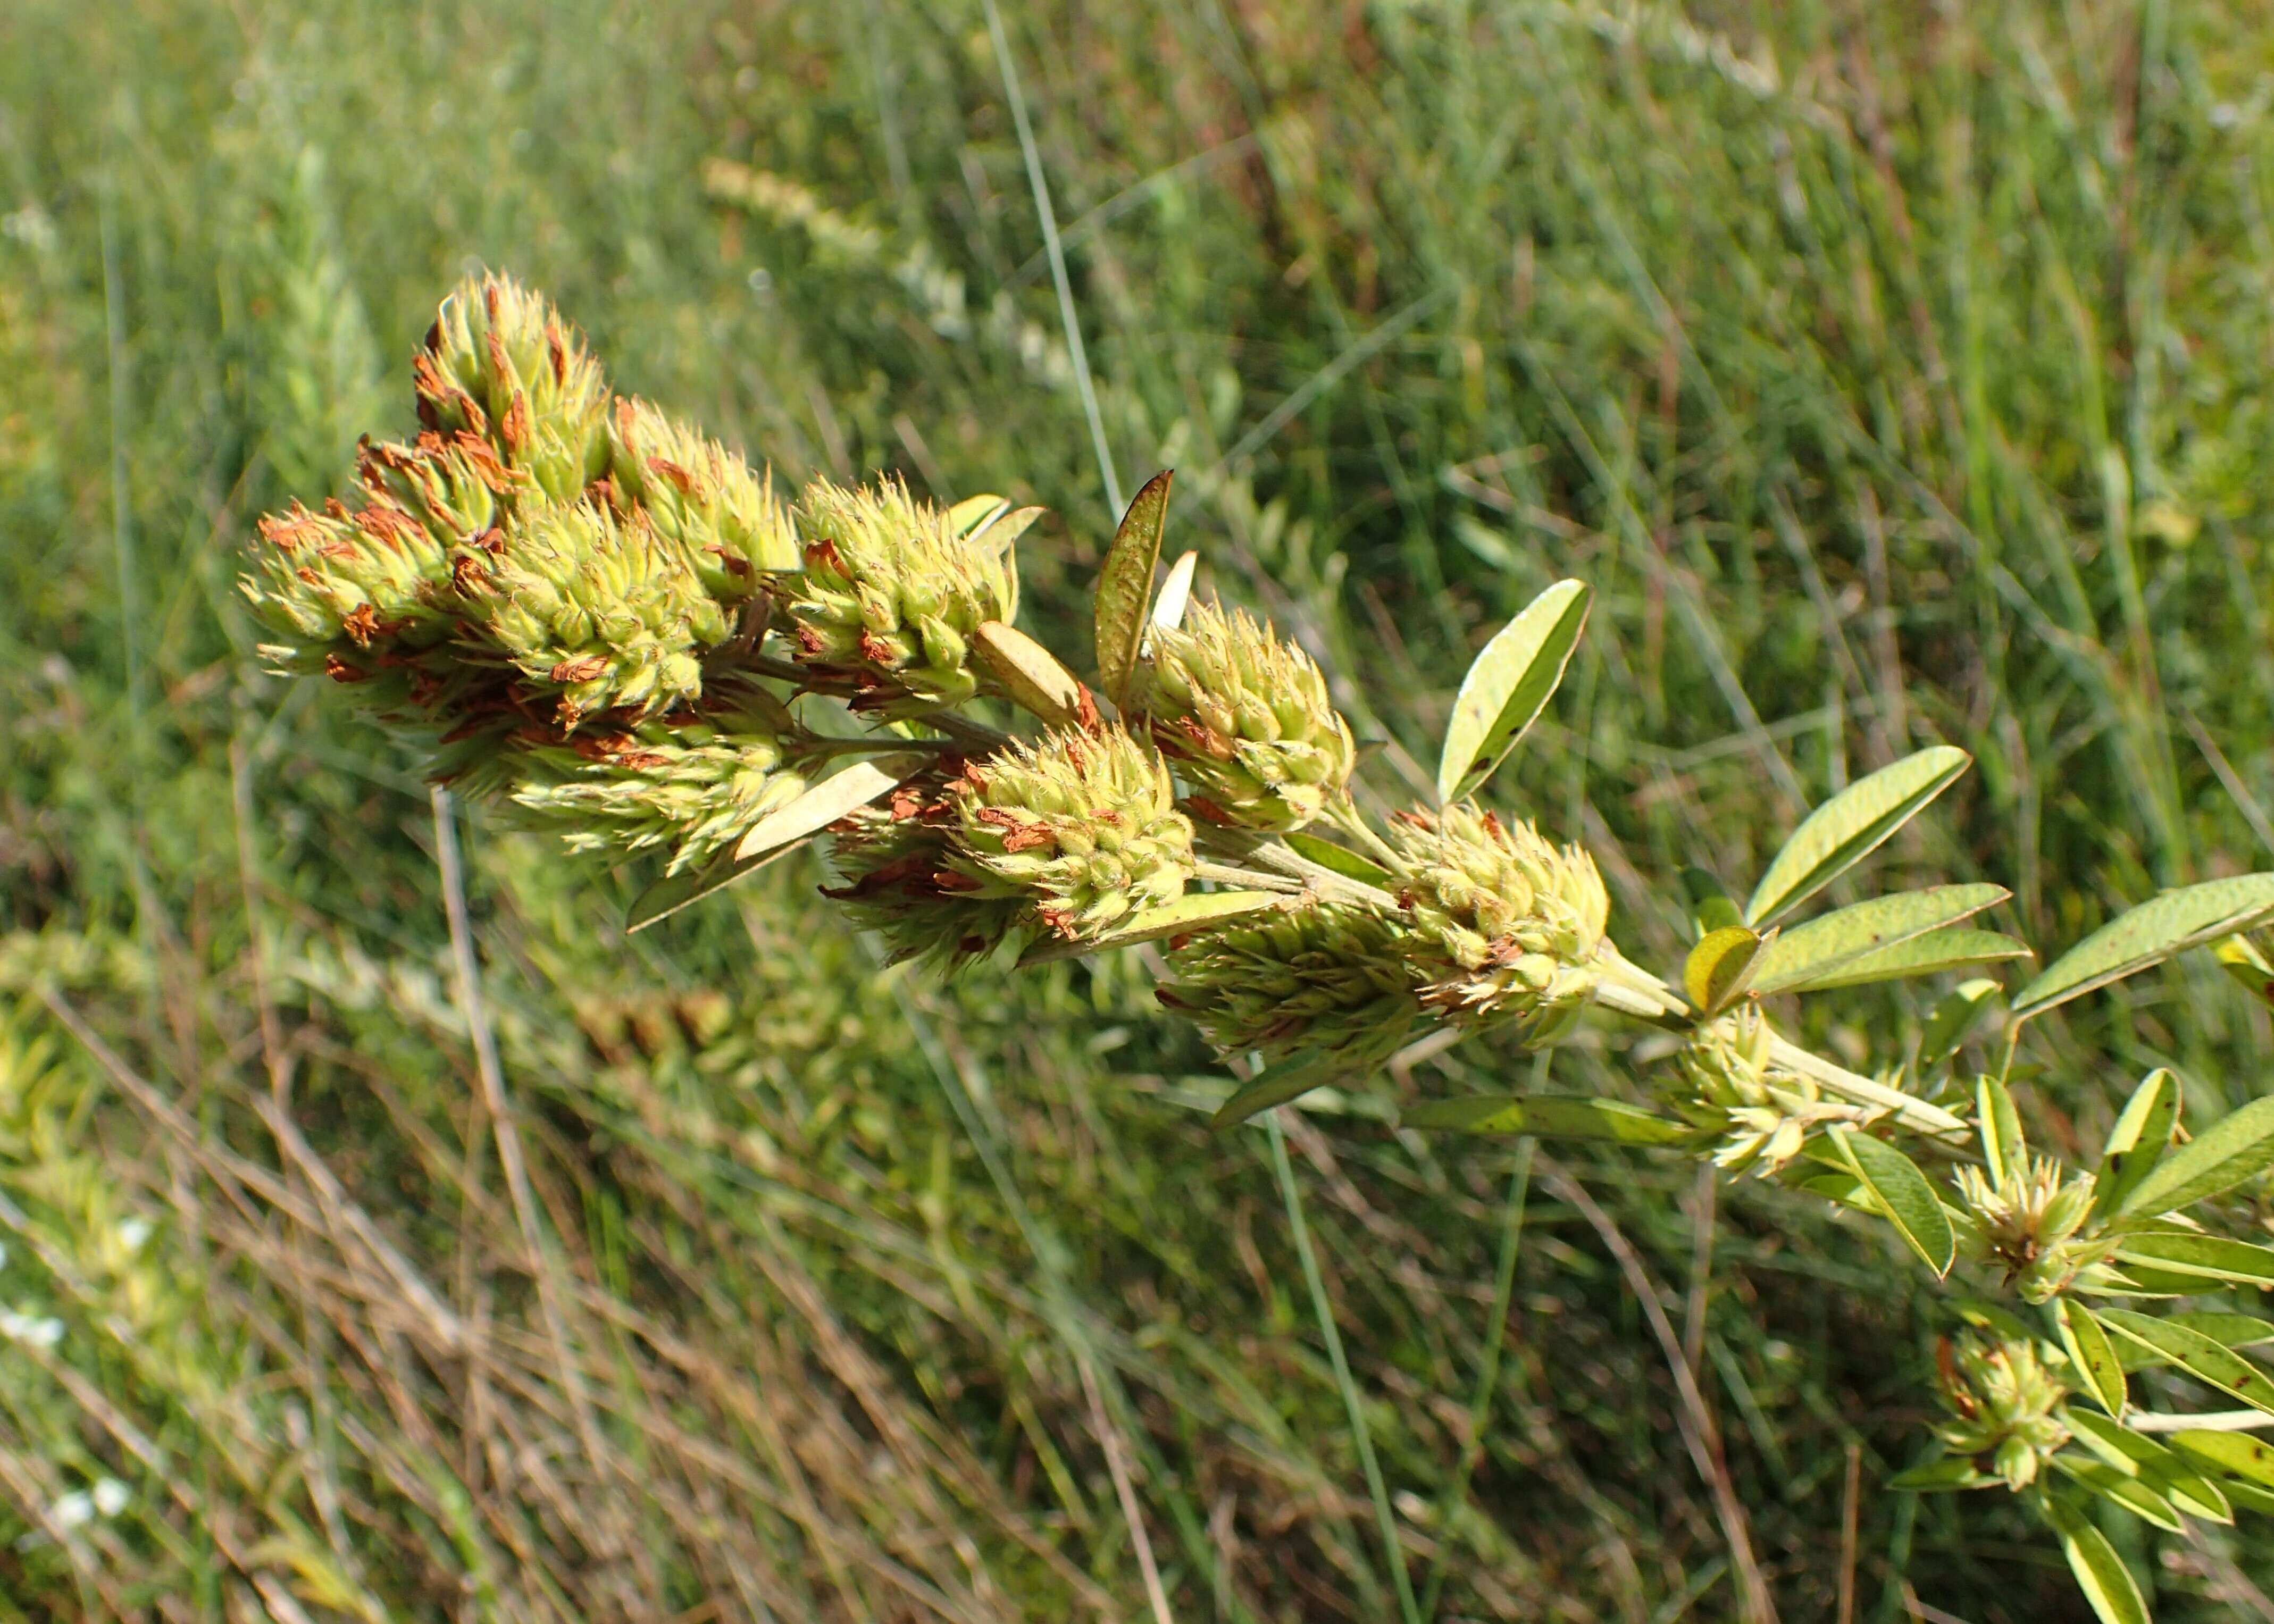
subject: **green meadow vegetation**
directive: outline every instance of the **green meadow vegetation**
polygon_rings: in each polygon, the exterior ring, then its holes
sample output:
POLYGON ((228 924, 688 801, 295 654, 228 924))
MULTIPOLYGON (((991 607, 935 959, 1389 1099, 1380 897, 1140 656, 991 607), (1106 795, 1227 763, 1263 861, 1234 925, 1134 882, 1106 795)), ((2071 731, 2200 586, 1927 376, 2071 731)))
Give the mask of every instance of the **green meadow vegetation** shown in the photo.
MULTIPOLYGON (((407 363, 444 291, 482 266, 542 287, 589 335, 617 385, 698 421, 794 487, 891 471, 943 505, 985 492, 1049 510, 1020 543, 1028 628, 1071 661, 1088 649, 1090 583, 1139 482, 1174 465, 1167 547, 1320 656, 1382 805, 1432 799, 1437 743, 1475 650, 1551 582, 1588 582, 1593 616, 1558 695, 1484 799, 1595 853, 1626 950, 1678 965, 1696 934, 1682 870, 1755 876, 1811 805, 1906 755, 1957 744, 1977 768, 1831 894, 1839 901, 1950 879, 2010 888, 1992 922, 2052 954, 2159 890, 2274 867, 2274 673, 2258 464, 2274 447, 2274 21, 2208 3, 1765 7, 1175 0, 1143 8, 843 4, 15 4, 0 18, 0 1619, 1097 1620, 2059 1620, 2089 1618, 2059 1544, 2004 1493, 1916 1493, 1952 1304, 1883 1226, 1637 1149, 1418 1134, 1400 1107, 1470 1091, 1638 1097, 1676 1045, 1594 1021, 1538 1055, 1503 1034, 1407 1048, 1379 1075, 1224 1132, 1209 1121, 1239 1083, 1155 998, 1156 948, 947 980, 853 930, 799 854, 628 936, 656 861, 606 865, 425 784, 417 760, 321 689, 267 674, 239 578, 257 515, 345 488, 358 433, 413 432, 407 363)), ((2034 1019, 2012 1079, 2032 1144, 2089 1162, 2143 1072, 2183 1074, 2192 1126, 2252 1101, 2273 1030, 2263 999, 2195 952, 2034 1019)), ((2274 1617, 2264 1520, 2160 1530, 2111 1515, 2101 1538, 2165 1620, 2274 1617)), ((1894 983, 1785 1017, 1809 1047, 1862 1069, 1901 1055, 1942 988, 1894 983)))

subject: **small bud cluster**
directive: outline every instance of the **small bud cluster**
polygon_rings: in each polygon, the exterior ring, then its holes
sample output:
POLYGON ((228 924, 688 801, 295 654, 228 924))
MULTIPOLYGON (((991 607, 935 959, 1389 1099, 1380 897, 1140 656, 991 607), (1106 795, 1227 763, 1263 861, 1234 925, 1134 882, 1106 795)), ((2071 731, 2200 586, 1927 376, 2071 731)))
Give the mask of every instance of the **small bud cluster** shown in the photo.
POLYGON ((1171 955, 1171 979, 1157 991, 1161 1003, 1190 1017, 1219 1049, 1232 1056, 1256 1050, 1273 1061, 1313 1052, 1362 1071, 1378 1064, 1397 1049, 1423 1008, 1412 972, 1412 934, 1397 916, 1358 906, 1321 905, 1201 935, 1171 955))
POLYGON ((1672 1101, 1676 1109, 1708 1139, 1713 1162, 1731 1172, 1770 1178, 1784 1169, 1811 1138, 1829 1123, 1862 1120, 1867 1114, 1850 1105, 1826 1101, 1815 1082, 1772 1060, 1774 1029, 1756 1006, 1748 1004, 1693 1031, 1678 1056, 1684 1090, 1672 1101))
POLYGON ((2097 1275, 2113 1244, 2079 1236, 2091 1212, 2097 1179, 2090 1171, 2070 1176, 2051 1157, 2035 1157, 1997 1175, 1969 1164, 1957 1169, 1957 1189, 1963 1204, 1957 1228, 1971 1255, 2000 1267, 2028 1301, 2043 1303, 2063 1292, 2088 1269, 2097 1275))
POLYGON ((1196 791, 1190 802, 1196 813, 1216 823, 1270 831, 1299 829, 1316 819, 1332 797, 1344 793, 1355 763, 1355 746, 1350 727, 1329 700, 1324 676, 1307 653, 1245 613, 1209 601, 1193 606, 1180 628, 1156 630, 1141 699, 1156 741, 1196 791))
POLYGON ((1939 1348, 1939 1394, 1952 1417, 1936 1432, 1953 1454, 1972 1459, 1979 1470, 2000 1478, 2014 1491, 2022 1490, 2037 1481, 2048 1460, 2072 1435, 2060 1413, 2069 1390, 2052 1368, 2050 1352, 2030 1340, 2004 1339, 1994 1342, 1969 1335, 1955 1347, 1946 1340, 1939 1348))

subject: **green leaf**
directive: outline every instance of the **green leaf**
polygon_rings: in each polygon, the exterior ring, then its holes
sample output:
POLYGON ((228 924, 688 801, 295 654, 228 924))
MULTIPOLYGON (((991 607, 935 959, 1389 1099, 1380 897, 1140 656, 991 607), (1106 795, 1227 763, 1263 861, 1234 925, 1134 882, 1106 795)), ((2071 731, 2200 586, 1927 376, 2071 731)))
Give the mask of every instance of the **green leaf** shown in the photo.
POLYGON ((1117 707, 1124 709, 1146 626, 1173 476, 1173 469, 1156 473, 1132 499, 1101 568, 1096 592, 1094 633, 1098 680, 1117 707))
POLYGON ((1290 898, 1285 893, 1246 890, 1187 894, 1171 903, 1130 915, 1118 927, 1096 938, 1069 940, 1053 936, 1039 940, 1023 951, 1019 961, 1020 966, 1083 956, 1108 950, 1210 929, 1250 914, 1284 906, 1290 898))
POLYGON ((1532 1096, 1482 1096, 1428 1102, 1402 1114, 1403 1127, 1448 1130, 1475 1134, 1530 1134, 1543 1138, 1599 1140, 1651 1146, 1678 1144, 1694 1137, 1690 1127, 1617 1101, 1585 1096, 1536 1095, 1532 1096))
POLYGON ((1179 627, 1188 601, 1198 561, 1198 553, 1188 550, 1179 557, 1169 571, 1155 602, 1149 623, 1150 628, 1173 630, 1179 627))
POLYGON ((968 536, 983 530, 1010 510, 1011 505, 1006 499, 996 494, 981 494, 966 499, 953 505, 949 511, 949 522, 957 536, 968 536))
POLYGON ((2010 893, 1998 885, 1978 883, 1946 885, 1879 898, 1835 911, 1781 933, 1762 952, 1753 972, 1751 990, 1758 996, 1795 989, 1845 968, 1856 960, 1948 926, 2004 900, 2010 893))
POLYGON ((2014 1101, 2005 1083, 1995 1075, 1984 1074, 1977 1082, 1977 1131, 1993 1188, 2001 1190, 2026 1168, 2027 1144, 2014 1101))
POLYGON ((2274 1324, 2247 1314, 2213 1311, 2187 1311, 2165 1316, 2168 1321, 2185 1325, 2232 1349, 2241 1350, 2274 1342, 2274 1324))
POLYGON ((2274 1378, 2249 1361, 2200 1332, 2170 1321, 2124 1310, 2104 1310, 2095 1316, 2105 1328, 2164 1355, 2171 1364, 2253 1407, 2274 1414, 2274 1378))
POLYGON ((1965 969, 2033 957, 2030 948, 2013 937, 1984 929, 1962 927, 1934 930, 1853 960, 1838 969, 1788 989, 1802 992, 1821 991, 1965 969))
POLYGON ((2002 1339, 2021 1342, 2035 1342, 2040 1334, 2037 1328, 2001 1304, 1977 1298, 1959 1298, 1953 1301, 1951 1307, 1963 1321, 1977 1329, 1985 1330, 2002 1339))
POLYGON ((785 846, 811 836, 890 791, 903 780, 872 763, 857 763, 814 785, 794 800, 764 817, 746 832, 734 849, 736 861, 748 860, 777 846, 785 846))
POLYGON ((1585 626, 1592 598, 1591 590, 1582 582, 1566 579, 1550 586, 1507 624, 1481 650, 1465 677, 1451 712, 1437 776, 1440 803, 1449 803, 1478 788, 1505 758, 1558 686, 1585 626))
POLYGON ((624 927, 627 935, 637 933, 796 849, 793 845, 781 845, 747 859, 738 859, 732 852, 723 851, 703 867, 664 877, 644 890, 634 900, 627 913, 624 927))
POLYGON ((1749 979, 1748 973, 1763 949, 1763 937, 1740 924, 1710 930, 1690 951, 1682 974, 1685 993, 1702 1019, 1714 1015, 1743 992, 1749 979))
POLYGON ((1814 810, 1788 838, 1754 891, 1745 908, 1745 921, 1758 929, 1806 898, 1881 845, 1962 775, 1972 760, 1963 749, 1940 745, 1904 758, 1855 783, 1814 810))
POLYGON ((1680 877, 1690 904, 1691 917, 1701 937, 1715 930, 1744 924, 1741 910, 1710 871, 1694 866, 1683 868, 1680 877))
POLYGON ((1046 508, 1037 506, 1010 509, 1006 505, 989 515, 968 533, 967 539, 975 542, 983 542, 999 554, 1007 551, 1025 531, 1047 512, 1046 508))
POLYGON ((2059 1454, 2052 1458, 2053 1467, 2095 1494, 2110 1500, 2149 1522, 2174 1532, 2184 1532, 2185 1523, 2170 1500, 2139 1478, 2097 1459, 2059 1454))
POLYGON ((2095 1215, 2103 1216, 2115 1210, 2165 1155, 2181 1110, 2183 1090, 2178 1075, 2165 1067, 2151 1071, 2135 1088, 2107 1139, 2096 1177, 2095 1215))
POLYGON ((2121 1217, 2146 1217, 2180 1209, 2233 1187, 2274 1163, 2274 1095, 2252 1101, 2226 1116, 2187 1145, 2168 1154, 2135 1186, 2115 1210, 2121 1217))
POLYGON ((2060 1538, 2073 1575, 2103 1624, 2152 1624, 2150 1616, 2130 1571, 2097 1527, 2062 1500, 2049 1498, 2044 1502, 2049 1517, 2060 1538))
POLYGON ((1324 1084, 1330 1071, 1328 1058, 1319 1055, 1297 1055, 1265 1068, 1229 1098, 1214 1114, 1210 1123, 1211 1132, 1221 1132, 1324 1084))
POLYGON ((2127 1391, 2124 1372, 2104 1330, 2083 1306, 2073 1299, 2063 1298, 2058 1311, 2062 1343, 2083 1380, 2086 1391, 2112 1417, 2120 1419, 2127 1409, 2127 1391))
POLYGON ((987 620, 977 627, 971 642, 975 652, 1015 703, 1051 726, 1067 726, 1095 719, 1095 709, 1079 680, 1044 647, 1022 631, 1003 621, 987 620))
POLYGON ((1954 1259, 1955 1237, 1945 1210, 1931 1182, 1904 1153, 1867 1134, 1845 1129, 1830 1137, 1909 1247, 1940 1277, 1947 1274, 1954 1259))
POLYGON ((2131 1236, 2120 1244, 2115 1254, 2119 1261, 2141 1263, 2171 1273, 2274 1289, 2274 1249, 2237 1240, 2192 1233, 2158 1233, 2131 1236))
POLYGON ((2243 1432, 2187 1428, 2170 1434, 2172 1445, 2193 1457, 2230 1475, 2274 1489, 2274 1444, 2243 1432))
POLYGON ((1990 1001, 2003 990, 1998 982, 1986 979, 1976 979, 1962 983, 1938 1002, 1923 1027, 1917 1064, 1922 1071, 1935 1067, 1952 1057, 1989 1007, 1990 1001))
POLYGON ((1345 847, 1311 834, 1297 831, 1281 836, 1285 844, 1306 860, 1345 877, 1386 890, 1394 888, 1397 881, 1389 870, 1345 847))
POLYGON ((2274 874, 2258 874, 2198 884, 2167 892, 2124 913, 2060 957, 2016 995, 2013 1005, 2014 1019, 2023 1021, 2067 1001, 2161 962, 2187 949, 2235 933, 2274 911, 2274 874))
POLYGON ((1947 1492, 2003 1485, 2001 1478, 1981 1472, 1969 1456, 1946 1456, 1911 1467, 1888 1479, 1888 1488, 1917 1492, 1947 1492))
POLYGON ((2225 1493, 2187 1460, 2162 1444, 2092 1410, 2067 1409, 2061 1414, 2074 1436, 2097 1456, 2119 1470, 2142 1478, 2183 1511, 2219 1523, 2232 1522, 2232 1507, 2225 1493))

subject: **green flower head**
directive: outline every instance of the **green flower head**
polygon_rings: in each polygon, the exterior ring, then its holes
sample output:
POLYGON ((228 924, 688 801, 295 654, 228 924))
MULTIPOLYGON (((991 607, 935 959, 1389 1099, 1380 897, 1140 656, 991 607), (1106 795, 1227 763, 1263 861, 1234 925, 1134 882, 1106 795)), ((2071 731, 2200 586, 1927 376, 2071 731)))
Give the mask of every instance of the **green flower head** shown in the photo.
POLYGON ((742 458, 648 402, 618 398, 608 425, 609 477, 621 502, 642 510, 659 534, 681 545, 713 596, 730 603, 748 598, 760 589, 762 575, 797 569, 801 552, 788 510, 774 495, 770 474, 756 474, 742 458))
POLYGON ((2047 1461, 2071 1436, 2059 1414, 2068 1391, 2035 1342, 2014 1340, 1990 1341, 1970 1335, 1955 1345, 1946 1340, 1939 1350, 1939 1393, 1953 1418, 1936 1430, 1952 1453, 1974 1459, 1978 1469, 2000 1477, 2012 1490, 2020 1491, 2035 1482, 2047 1461))
POLYGON ((1397 919, 1367 909, 1321 904, 1294 912, 1263 915, 1199 935, 1170 955, 1171 979, 1157 990, 1160 1003, 1191 1018, 1216 1048, 1230 1056, 1256 1051, 1274 1061, 1308 1052, 1329 1056, 1359 1070, 1370 1070, 1396 1051, 1423 1008, 1411 974, 1410 934, 1397 919))
POLYGON ((1391 832, 1402 881, 1398 895, 1415 939, 1414 969, 1426 1003, 1459 1020, 1483 1022, 1515 1018, 1529 1043, 1549 1043, 1565 1034, 1594 993, 1608 921, 1608 897, 1593 860, 1577 847, 1555 848, 1526 823, 1504 823, 1494 815, 1461 802, 1435 814, 1402 813, 1391 832))
POLYGON ((1191 804, 1201 816, 1229 825, 1276 831, 1297 829, 1312 821, 1348 783, 1356 758, 1351 729, 1329 700, 1324 676, 1307 653, 1245 613, 1210 602, 1193 605, 1181 629, 1156 629, 1141 698, 1156 743, 1173 758, 1195 793, 1191 804))
POLYGON ((1775 1064, 1771 1057, 1773 1028, 1756 1006, 1745 1005, 1692 1032, 1678 1057, 1683 1087, 1673 1102, 1679 1112, 1712 1140, 1711 1159, 1731 1172, 1751 1171, 1761 1178, 1774 1177, 1800 1152, 1807 1139, 1831 1121, 1863 1121, 1869 1114, 1840 1102, 1825 1101, 1814 1081, 1775 1064))
POLYGON ((430 431, 465 432, 485 437, 510 467, 528 472, 546 493, 559 502, 573 500, 606 468, 605 425, 609 393, 599 367, 547 301, 504 276, 467 278, 443 302, 413 366, 420 420, 430 431))
POLYGON ((972 664, 970 639, 986 620, 1011 621, 1018 606, 1016 570, 1008 553, 963 533, 947 512, 911 498, 903 485, 890 479, 856 491, 821 481, 808 488, 796 511, 805 568, 781 585, 798 660, 814 688, 848 695, 856 708, 902 718, 965 703, 980 691, 981 675, 972 664))

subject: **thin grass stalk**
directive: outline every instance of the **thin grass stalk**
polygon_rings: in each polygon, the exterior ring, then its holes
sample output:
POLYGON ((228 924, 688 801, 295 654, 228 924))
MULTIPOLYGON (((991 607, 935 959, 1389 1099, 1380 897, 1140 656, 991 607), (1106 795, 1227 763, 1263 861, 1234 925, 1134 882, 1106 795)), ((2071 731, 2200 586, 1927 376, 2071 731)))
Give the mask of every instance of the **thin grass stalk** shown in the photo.
POLYGON ((1273 1163, 1313 1306, 1327 1348, 1367 1482, 1390 1576, 1404 1624, 1421 1624, 1422 1616, 1411 1586, 1397 1532, 1396 1519, 1363 1411, 1363 1402, 1350 1370, 1309 1235, 1299 1193, 1288 1155, 1278 1109, 1263 1114, 1273 1163))

